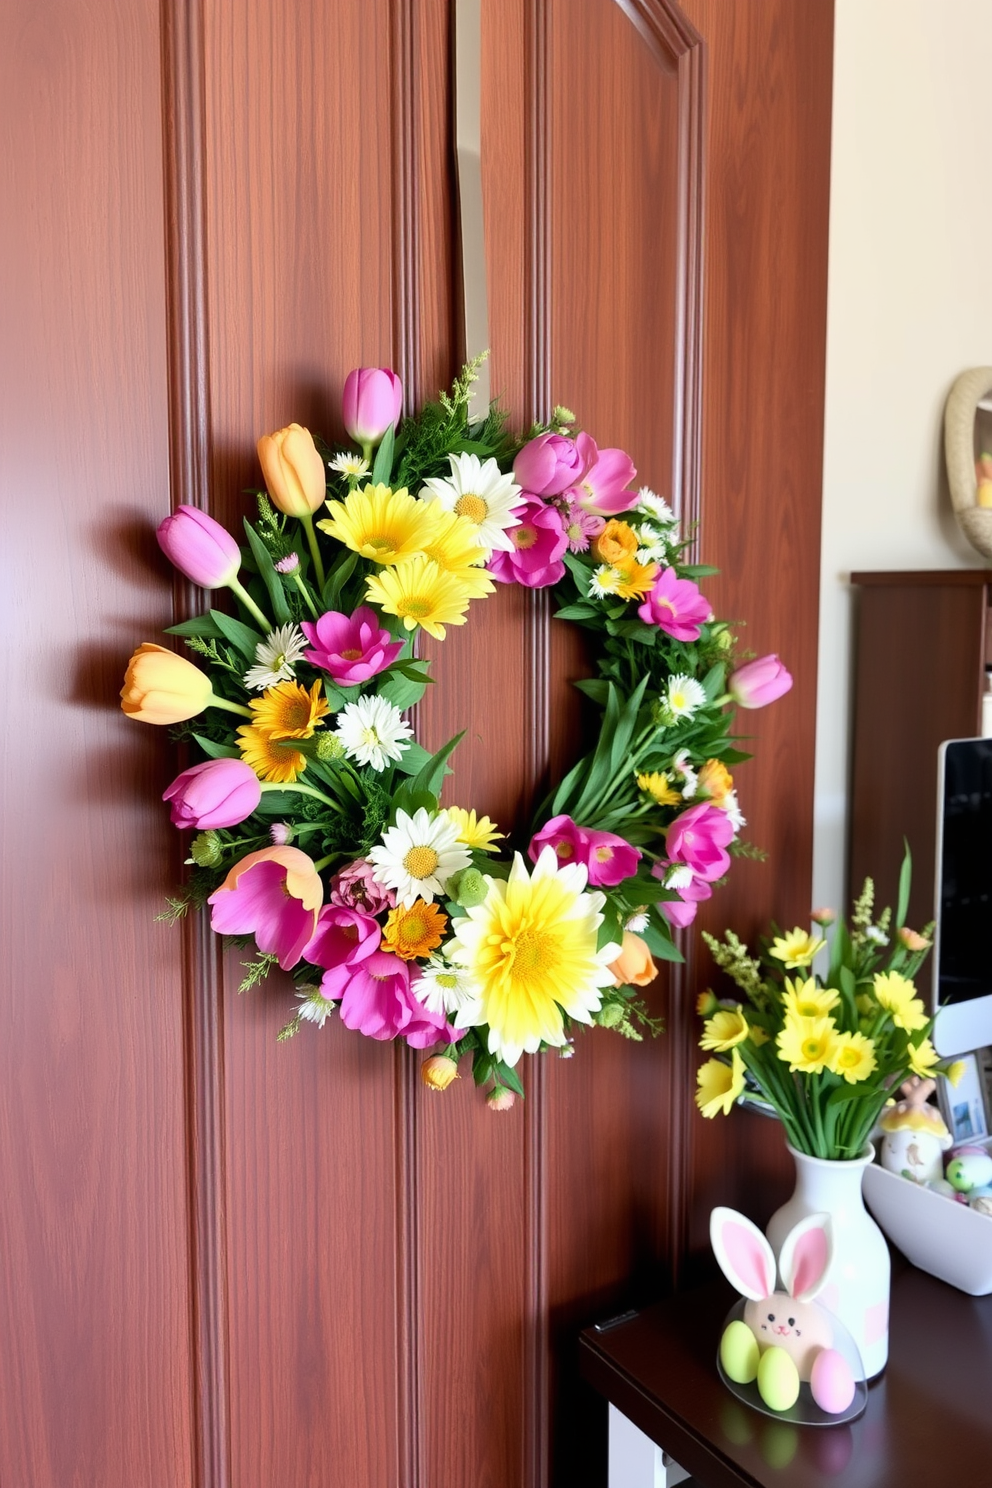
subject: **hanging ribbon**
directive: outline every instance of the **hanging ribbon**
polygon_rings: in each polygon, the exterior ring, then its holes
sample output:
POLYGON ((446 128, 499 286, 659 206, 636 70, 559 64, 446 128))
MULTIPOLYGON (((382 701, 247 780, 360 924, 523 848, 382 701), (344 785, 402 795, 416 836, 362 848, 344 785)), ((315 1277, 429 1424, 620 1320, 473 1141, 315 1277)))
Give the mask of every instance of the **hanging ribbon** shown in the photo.
MULTIPOLYGON (((461 245, 465 358, 467 362, 489 348, 488 302, 481 161, 481 0, 455 0, 455 137, 461 245)), ((488 360, 482 364, 469 404, 469 417, 474 421, 484 418, 490 406, 490 374, 488 360)))

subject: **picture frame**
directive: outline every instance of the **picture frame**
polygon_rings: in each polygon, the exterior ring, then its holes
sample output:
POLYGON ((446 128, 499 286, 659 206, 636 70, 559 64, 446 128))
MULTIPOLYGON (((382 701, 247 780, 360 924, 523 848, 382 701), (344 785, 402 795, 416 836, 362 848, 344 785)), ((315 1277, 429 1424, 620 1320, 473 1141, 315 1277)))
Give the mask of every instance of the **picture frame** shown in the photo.
POLYGON ((990 1136, 985 1084, 979 1057, 981 1050, 960 1056, 965 1072, 955 1088, 946 1080, 938 1081, 938 1098, 941 1111, 955 1146, 972 1141, 978 1142, 990 1136))

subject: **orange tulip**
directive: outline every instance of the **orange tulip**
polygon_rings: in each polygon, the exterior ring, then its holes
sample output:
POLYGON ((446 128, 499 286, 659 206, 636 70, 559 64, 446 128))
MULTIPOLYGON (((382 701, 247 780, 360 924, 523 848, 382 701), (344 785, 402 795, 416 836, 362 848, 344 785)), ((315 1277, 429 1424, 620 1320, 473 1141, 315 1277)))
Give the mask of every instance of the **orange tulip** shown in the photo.
POLYGON ((202 712, 213 699, 210 678, 186 659, 156 644, 146 643, 138 647, 130 659, 121 693, 122 709, 127 715, 153 724, 166 725, 184 721, 202 712))
POLYGON ((631 564, 635 557, 638 546, 638 540, 632 529, 626 523, 612 518, 606 525, 602 532, 592 543, 593 554, 601 562, 622 570, 631 564))
POLYGON ((640 987, 648 985, 657 975, 657 969, 647 945, 642 938, 630 931, 624 931, 621 955, 609 965, 616 985, 631 985, 640 987))
POLYGON ((264 480, 273 504, 285 514, 297 518, 311 517, 324 502, 326 495, 326 479, 323 461, 308 430, 293 422, 287 427, 261 437, 256 444, 264 480))

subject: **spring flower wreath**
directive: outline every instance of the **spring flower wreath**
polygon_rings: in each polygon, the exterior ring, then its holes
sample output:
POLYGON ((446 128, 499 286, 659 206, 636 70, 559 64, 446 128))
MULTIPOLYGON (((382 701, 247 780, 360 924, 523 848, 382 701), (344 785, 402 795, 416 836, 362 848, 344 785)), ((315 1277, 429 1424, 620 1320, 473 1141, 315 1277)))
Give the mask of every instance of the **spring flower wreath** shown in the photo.
POLYGON ((437 401, 401 420, 402 387, 388 369, 357 369, 345 382, 344 422, 355 449, 327 451, 295 423, 257 442, 265 487, 242 545, 203 511, 182 505, 158 527, 159 544, 178 569, 203 590, 229 589, 238 613, 216 608, 172 628, 201 664, 156 644, 142 644, 131 658, 121 696, 125 714, 167 726, 202 754, 165 791, 175 826, 192 831, 191 872, 168 917, 207 903, 215 931, 257 948, 242 991, 278 965, 296 981, 296 1010, 280 1038, 337 1013, 349 1030, 435 1052, 423 1064, 424 1081, 435 1090, 449 1085, 464 1054, 497 1110, 523 1091, 515 1068, 522 1053, 556 1048, 567 1055, 574 1025, 597 1023, 637 1038, 636 1024, 654 1026, 637 993, 657 974, 653 958, 678 959, 670 927, 687 925, 728 868, 742 819, 728 766, 744 757, 730 739, 734 703, 757 708, 786 692, 792 679, 775 656, 748 662, 728 676, 735 642, 696 584, 708 570, 682 562, 687 543, 665 499, 634 483, 635 467, 621 449, 601 449, 564 408, 520 443, 510 438, 498 408, 470 427, 467 410, 475 364, 437 401), (524 852, 499 860, 501 834, 487 816, 438 800, 457 737, 431 756, 417 742, 407 715, 431 679, 415 645, 421 629, 440 641, 501 583, 554 588, 558 617, 582 626, 593 639, 598 676, 578 684, 601 712, 599 739, 544 802, 524 852))

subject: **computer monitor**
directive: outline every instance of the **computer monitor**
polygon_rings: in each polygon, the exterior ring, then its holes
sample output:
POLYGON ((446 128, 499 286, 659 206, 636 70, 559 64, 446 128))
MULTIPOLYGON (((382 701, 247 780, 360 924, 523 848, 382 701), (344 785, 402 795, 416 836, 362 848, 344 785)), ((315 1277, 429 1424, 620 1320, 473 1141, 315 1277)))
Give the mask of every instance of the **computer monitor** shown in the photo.
POLYGON ((951 1057, 992 1043, 992 738, 945 741, 939 749, 934 966, 934 1005, 939 1009, 932 1042, 942 1057, 951 1057))

